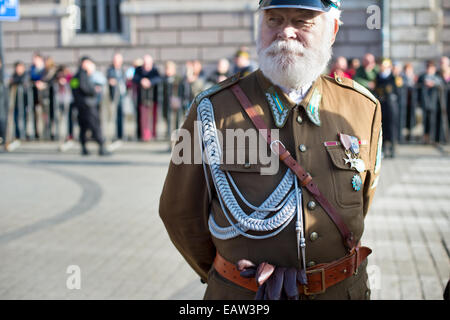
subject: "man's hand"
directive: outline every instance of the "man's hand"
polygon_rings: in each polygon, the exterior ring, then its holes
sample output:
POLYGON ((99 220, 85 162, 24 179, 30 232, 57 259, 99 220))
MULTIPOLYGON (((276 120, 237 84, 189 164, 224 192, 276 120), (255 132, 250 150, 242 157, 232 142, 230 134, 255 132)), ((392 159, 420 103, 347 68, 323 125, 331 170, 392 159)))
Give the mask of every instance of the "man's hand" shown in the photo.
POLYGON ((282 300, 286 299, 291 300, 299 300, 299 294, 297 281, 303 284, 306 284, 306 277, 303 270, 299 272, 296 268, 277 267, 265 262, 256 267, 257 266, 250 261, 246 260, 240 260, 237 264, 237 269, 241 272, 241 276, 247 278, 255 278, 259 287, 254 300, 282 300))
POLYGON ((425 86, 429 88, 431 88, 435 86, 436 84, 433 80, 427 79, 424 82, 425 86))
POLYGON ((140 82, 142 87, 145 89, 149 89, 150 88, 152 84, 150 80, 147 78, 142 78, 140 82))
POLYGON ((35 82, 35 85, 38 90, 43 90, 47 87, 46 86, 45 82, 39 80, 35 82))
POLYGON ((117 80, 113 78, 110 78, 109 81, 109 85, 114 87, 115 86, 117 85, 117 80))

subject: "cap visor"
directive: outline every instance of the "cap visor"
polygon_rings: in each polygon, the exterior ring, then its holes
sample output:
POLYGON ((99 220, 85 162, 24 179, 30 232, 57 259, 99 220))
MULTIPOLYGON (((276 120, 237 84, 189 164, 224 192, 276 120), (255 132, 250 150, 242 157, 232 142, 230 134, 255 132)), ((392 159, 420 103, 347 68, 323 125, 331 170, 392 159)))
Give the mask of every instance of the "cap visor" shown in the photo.
POLYGON ((330 10, 324 9, 320 9, 316 7, 303 6, 299 5, 275 5, 273 6, 269 6, 262 8, 260 8, 260 10, 264 10, 281 8, 285 8, 302 9, 314 11, 323 12, 327 12, 330 10))

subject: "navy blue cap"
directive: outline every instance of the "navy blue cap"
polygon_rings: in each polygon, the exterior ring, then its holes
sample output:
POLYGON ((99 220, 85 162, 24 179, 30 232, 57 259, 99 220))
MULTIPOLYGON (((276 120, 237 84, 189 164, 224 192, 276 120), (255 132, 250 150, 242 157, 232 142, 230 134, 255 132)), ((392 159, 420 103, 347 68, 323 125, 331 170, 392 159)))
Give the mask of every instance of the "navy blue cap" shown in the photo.
POLYGON ((316 11, 327 12, 333 7, 337 9, 341 9, 341 0, 260 0, 259 9, 263 10, 277 8, 289 8, 306 9, 316 11))

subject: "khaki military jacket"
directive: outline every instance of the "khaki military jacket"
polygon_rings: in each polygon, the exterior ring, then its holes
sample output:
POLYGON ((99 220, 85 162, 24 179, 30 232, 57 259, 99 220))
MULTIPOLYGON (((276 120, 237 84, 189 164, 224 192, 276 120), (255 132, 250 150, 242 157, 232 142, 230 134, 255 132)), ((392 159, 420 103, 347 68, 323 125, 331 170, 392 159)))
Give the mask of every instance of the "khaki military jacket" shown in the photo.
MULTIPOLYGON (((381 114, 379 102, 367 91, 352 80, 323 76, 316 80, 301 103, 297 105, 278 87, 273 84, 259 70, 244 78, 233 77, 216 86, 196 99, 182 128, 196 136, 197 109, 202 98, 209 98, 213 106, 216 126, 226 137, 225 129, 255 129, 252 123, 231 91, 230 86, 236 83, 240 86, 263 118, 268 128, 279 129, 280 139, 293 156, 310 174, 322 193, 337 210, 358 241, 363 234, 365 217, 372 201, 378 180, 380 161, 381 114), (355 191, 351 180, 359 173, 346 162, 345 148, 339 142, 339 133, 357 137, 360 143, 360 158, 365 162, 365 171, 359 174, 362 180, 361 190, 355 191), (285 122, 277 120, 270 94, 287 110, 285 122)), ((176 164, 171 162, 161 196, 159 211, 172 242, 190 265, 207 284, 205 299, 253 299, 254 293, 221 277, 212 266, 217 251, 227 260, 234 263, 245 258, 257 264, 265 262, 284 267, 298 267, 295 219, 280 233, 271 239, 255 240, 241 236, 227 240, 220 240, 213 237, 208 229, 208 218, 211 212, 218 225, 225 227, 230 225, 223 213, 209 172, 204 170, 202 164, 176 164), (208 192, 208 183, 211 189, 211 201, 208 192)), ((338 230, 327 214, 303 187, 302 205, 304 214, 306 243, 306 262, 309 267, 321 263, 328 263, 343 257, 348 253, 338 230)), ((278 185, 288 168, 281 162, 277 173, 270 175, 260 174, 264 164, 247 162, 251 153, 255 151, 253 147, 246 147, 244 163, 224 163, 219 167, 225 172, 229 172, 242 193, 251 204, 260 205, 278 185)), ((367 282, 366 262, 363 262, 358 273, 330 288, 324 293, 308 298, 323 299, 369 299, 370 293, 367 282)), ((190 143, 193 149, 198 141, 193 138, 190 143)), ((177 145, 182 143, 185 138, 178 138, 177 145)), ((231 151, 224 148, 224 155, 231 151)), ((174 153, 179 152, 175 146, 174 153)), ((242 208, 246 207, 240 202, 242 208)))

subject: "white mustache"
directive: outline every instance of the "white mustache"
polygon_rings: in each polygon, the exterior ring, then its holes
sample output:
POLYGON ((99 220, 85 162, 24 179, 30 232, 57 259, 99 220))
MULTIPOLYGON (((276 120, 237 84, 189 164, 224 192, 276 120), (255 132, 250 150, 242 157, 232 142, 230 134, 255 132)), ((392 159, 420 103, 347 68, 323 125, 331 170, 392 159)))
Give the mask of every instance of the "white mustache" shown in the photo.
POLYGON ((272 43, 269 47, 264 50, 266 55, 275 56, 281 54, 290 54, 302 56, 305 52, 305 48, 302 44, 297 41, 291 40, 277 40, 272 43))

